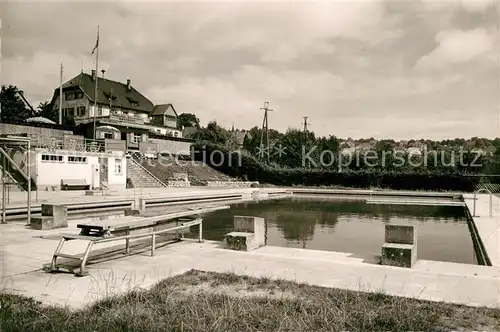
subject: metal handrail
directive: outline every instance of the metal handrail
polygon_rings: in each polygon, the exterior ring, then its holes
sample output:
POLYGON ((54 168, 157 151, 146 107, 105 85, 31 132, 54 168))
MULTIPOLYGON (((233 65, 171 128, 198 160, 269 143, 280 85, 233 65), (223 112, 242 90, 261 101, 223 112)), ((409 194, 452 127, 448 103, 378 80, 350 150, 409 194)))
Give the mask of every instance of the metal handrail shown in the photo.
POLYGON ((28 177, 21 168, 21 167, 17 165, 13 159, 9 156, 3 148, 0 148, 0 152, 4 158, 5 158, 8 160, 12 167, 16 169, 23 177, 26 181, 30 181, 30 179, 28 177))
POLYGON ((126 159, 129 160, 134 164, 144 171, 158 182, 159 182, 162 186, 167 187, 169 186, 166 184, 157 177, 151 172, 143 166, 137 161, 132 157, 130 157, 126 159))
POLYGON ((473 212, 473 217, 477 217, 476 214, 476 206, 477 194, 481 192, 485 192, 489 193, 489 217, 492 217, 492 197, 493 197, 492 193, 489 189, 483 188, 480 189, 474 192, 473 212))

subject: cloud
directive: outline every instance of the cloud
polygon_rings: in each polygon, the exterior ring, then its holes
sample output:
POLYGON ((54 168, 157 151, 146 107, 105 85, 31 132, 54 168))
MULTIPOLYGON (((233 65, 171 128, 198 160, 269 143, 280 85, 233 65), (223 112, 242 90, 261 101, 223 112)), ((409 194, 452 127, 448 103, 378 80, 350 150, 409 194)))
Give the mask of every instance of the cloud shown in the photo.
POLYGON ((65 79, 77 76, 82 66, 87 73, 96 66, 89 54, 95 42, 96 25, 100 25, 100 67, 107 69, 106 77, 123 82, 130 76, 133 86, 157 103, 173 103, 178 112, 196 113, 203 123, 216 119, 223 125, 247 128, 261 124, 263 102, 268 100, 275 111, 270 115, 270 127, 285 130, 289 127, 299 127, 303 116, 309 116, 311 127, 318 135, 412 137, 435 125, 443 130, 428 129, 430 135, 495 134, 493 118, 498 98, 495 86, 497 80, 491 45, 494 33, 486 15, 476 14, 490 5, 452 2, 441 4, 440 11, 428 8, 428 4, 410 2, 397 4, 381 1, 355 1, 303 2, 283 0, 278 2, 260 1, 252 3, 244 2, 104 2, 37 3, 0 5, 3 21, 2 41, 3 83, 18 85, 33 103, 49 99, 59 83, 59 65, 63 61, 65 79), (466 128, 458 121, 455 128, 444 121, 468 119, 474 113, 474 127, 466 128))
POLYGON ((496 0, 421 0, 422 4, 423 4, 425 9, 433 11, 440 11, 460 8, 467 11, 474 12, 482 12, 493 6, 496 2, 496 0))
POLYGON ((310 112, 304 106, 309 103, 313 108, 321 104, 329 104, 331 94, 343 90, 343 79, 328 72, 315 72, 268 70, 261 67, 251 66, 245 66, 233 74, 222 77, 212 77, 201 79, 192 77, 183 80, 178 84, 154 88, 148 91, 148 95, 157 103, 166 102, 173 102, 179 111, 198 114, 202 122, 206 122, 216 119, 223 125, 229 126, 234 123, 242 127, 246 122, 250 125, 257 125, 261 117, 259 110, 264 101, 271 101, 271 107, 275 109, 275 117, 282 123, 281 128, 286 130, 291 115, 301 111, 310 112))
MULTIPOLYGON (((95 63, 87 57, 78 58, 64 53, 55 53, 37 52, 31 58, 20 56, 4 59, 2 64, 4 77, 8 77, 8 84, 16 85, 25 91, 31 102, 36 106, 40 102, 51 98, 54 89, 58 87, 60 82, 60 65, 63 64, 63 83, 80 73, 82 67, 89 70, 95 68, 95 63)), ((106 70, 111 66, 105 61, 100 62, 100 69, 106 70)))
POLYGON ((467 31, 452 30, 441 32, 437 34, 436 39, 437 47, 429 54, 421 58, 416 66, 425 67, 434 67, 465 62, 469 61, 493 50, 494 38, 486 29, 479 28, 467 31))

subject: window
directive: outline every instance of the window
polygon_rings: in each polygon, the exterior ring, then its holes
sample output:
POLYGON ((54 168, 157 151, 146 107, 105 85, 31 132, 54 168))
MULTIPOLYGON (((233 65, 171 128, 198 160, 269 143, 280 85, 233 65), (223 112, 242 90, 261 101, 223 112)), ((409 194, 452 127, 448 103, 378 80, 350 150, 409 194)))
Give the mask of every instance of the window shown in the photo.
POLYGON ((113 93, 107 92, 103 92, 103 93, 107 99, 111 101, 115 101, 117 97, 112 94, 113 93))
POLYGON ((74 108, 64 108, 63 111, 63 117, 67 118, 70 117, 68 118, 74 117, 74 108))
POLYGON ((117 175, 121 175, 122 173, 122 159, 115 159, 115 174, 117 175))
POLYGON ((136 106, 140 105, 138 104, 140 103, 136 100, 130 97, 127 97, 127 98, 131 105, 136 106))
POLYGON ((45 154, 41 156, 42 160, 42 162, 63 162, 63 156, 61 155, 47 155, 45 154))
POLYGON ((107 139, 113 139, 113 134, 109 133, 104 133, 104 138, 107 139))
POLYGON ((85 106, 79 106, 81 107, 77 107, 76 114, 77 116, 81 117, 85 116, 86 111, 85 106))
POLYGON ((132 140, 132 142, 137 143, 141 142, 141 134, 139 134, 133 133, 132 140))
POLYGON ((67 100, 67 101, 75 99, 75 93, 72 91, 68 92, 66 92, 65 96, 65 100, 67 100))
POLYGON ((178 137, 179 132, 178 134, 178 132, 174 132, 174 136, 177 137, 178 137))
POLYGON ((77 99, 82 99, 83 97, 83 91, 76 91, 74 96, 76 100, 77 99))
POLYGON ((74 156, 68 156, 68 162, 71 163, 87 163, 87 161, 86 157, 74 156))

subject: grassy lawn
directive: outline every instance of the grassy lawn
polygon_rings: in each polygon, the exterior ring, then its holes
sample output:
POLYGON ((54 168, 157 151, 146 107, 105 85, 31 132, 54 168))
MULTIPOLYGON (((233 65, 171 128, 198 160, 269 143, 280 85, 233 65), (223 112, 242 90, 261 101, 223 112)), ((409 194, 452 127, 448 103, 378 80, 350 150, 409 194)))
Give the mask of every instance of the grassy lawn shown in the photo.
POLYGON ((204 331, 390 331, 448 331, 457 330, 500 331, 500 310, 477 308, 356 292, 308 286, 290 282, 240 277, 230 274, 222 274, 191 271, 184 275, 164 280, 150 290, 133 292, 101 301, 85 309, 74 311, 68 309, 44 306, 32 299, 14 295, 0 294, 0 313, 1 331, 65 331, 204 331))

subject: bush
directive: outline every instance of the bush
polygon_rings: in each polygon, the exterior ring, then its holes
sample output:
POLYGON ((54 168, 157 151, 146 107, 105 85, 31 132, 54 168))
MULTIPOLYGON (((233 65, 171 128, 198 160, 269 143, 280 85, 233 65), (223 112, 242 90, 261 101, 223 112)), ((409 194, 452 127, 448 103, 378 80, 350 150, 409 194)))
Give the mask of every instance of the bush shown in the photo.
POLYGON ((473 192, 481 178, 465 172, 456 171, 452 172, 434 171, 426 169, 384 170, 377 169, 349 170, 340 172, 335 169, 284 168, 263 163, 246 153, 231 152, 224 148, 213 144, 195 144, 194 157, 197 161, 202 161, 219 171, 236 178, 245 178, 249 181, 256 181, 273 185, 288 186, 300 185, 311 186, 338 186, 358 188, 369 188, 373 187, 398 190, 458 191, 465 192, 473 192))

